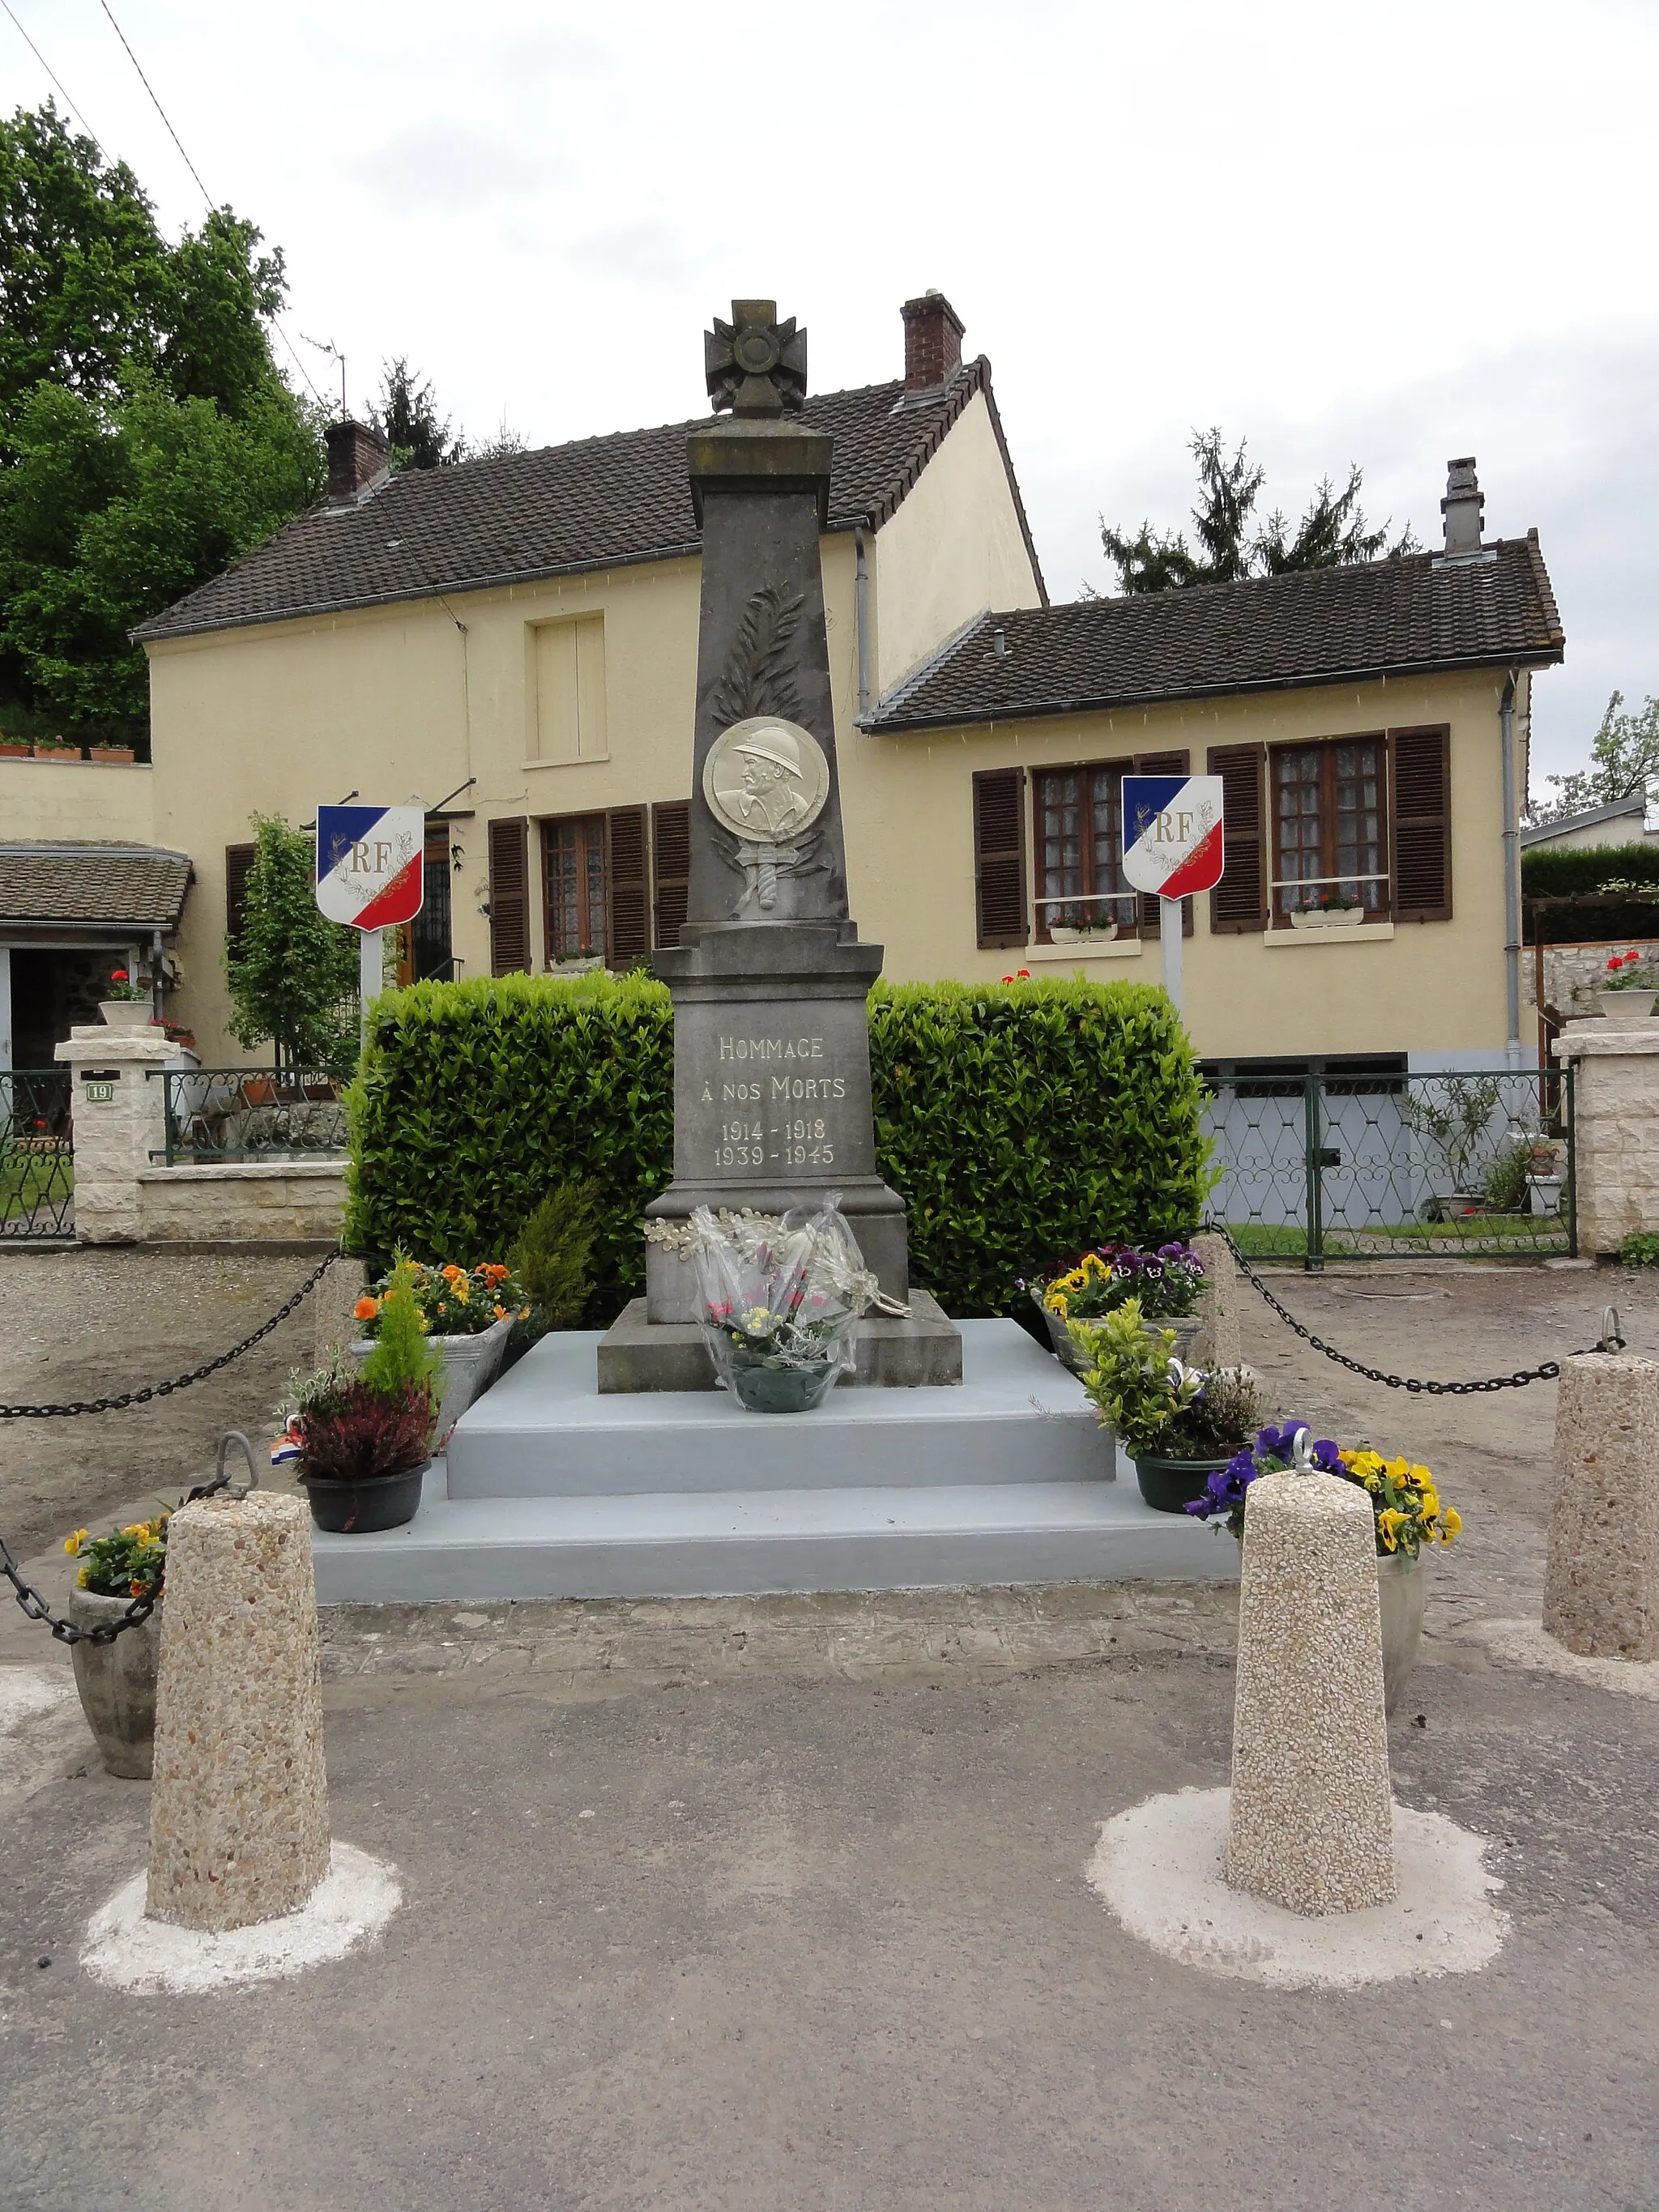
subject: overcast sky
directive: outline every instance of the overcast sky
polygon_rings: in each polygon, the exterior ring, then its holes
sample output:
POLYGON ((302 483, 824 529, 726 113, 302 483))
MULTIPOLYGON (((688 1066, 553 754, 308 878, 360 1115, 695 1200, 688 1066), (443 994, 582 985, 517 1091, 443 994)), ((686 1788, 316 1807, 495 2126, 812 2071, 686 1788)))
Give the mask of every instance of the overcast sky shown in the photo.
MULTIPOLYGON (((1446 459, 1477 454, 1490 536, 1539 527, 1568 634, 1568 664, 1538 685, 1534 781, 1581 757, 1610 690, 1659 693, 1659 334, 1652 90, 1659 76, 1659 6, 1613 0, 1182 4, 892 0, 765 9, 550 0, 110 0, 210 195, 257 221, 289 258, 287 331, 322 391, 338 378, 301 333, 343 348, 353 410, 371 399, 384 356, 406 352, 473 435, 507 422, 533 445, 702 412, 701 328, 734 295, 771 295, 809 326, 814 389, 875 381, 902 369, 901 301, 933 285, 946 292, 994 368, 997 395, 1052 595, 1110 585, 1097 521, 1181 523, 1191 500, 1190 428, 1217 422, 1267 465, 1267 501, 1296 514, 1315 478, 1361 463, 1368 511, 1437 538, 1446 459)), ((9 0, 100 143, 132 164, 170 231, 200 218, 201 198, 98 0, 9 0)), ((52 88, 15 29, 0 15, 0 98, 32 106, 52 88)))

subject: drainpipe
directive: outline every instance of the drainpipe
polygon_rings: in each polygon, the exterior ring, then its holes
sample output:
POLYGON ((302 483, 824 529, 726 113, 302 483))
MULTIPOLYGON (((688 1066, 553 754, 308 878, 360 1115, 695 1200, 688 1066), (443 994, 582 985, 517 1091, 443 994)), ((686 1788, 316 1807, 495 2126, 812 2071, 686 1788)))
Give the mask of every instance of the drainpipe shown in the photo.
POLYGON ((162 933, 159 928, 152 932, 151 948, 152 993, 152 1018, 159 1022, 163 1017, 162 933))
POLYGON ((867 622, 868 615, 868 576, 865 535, 862 527, 854 532, 855 561, 855 623, 857 664, 858 717, 860 721, 866 716, 870 705, 867 622))
POLYGON ((1522 938, 1518 814, 1514 740, 1514 707, 1518 671, 1511 668, 1507 676, 1499 706, 1504 866, 1506 1024, 1505 1063, 1509 1067, 1519 1068, 1522 1064, 1520 1030, 1522 938))

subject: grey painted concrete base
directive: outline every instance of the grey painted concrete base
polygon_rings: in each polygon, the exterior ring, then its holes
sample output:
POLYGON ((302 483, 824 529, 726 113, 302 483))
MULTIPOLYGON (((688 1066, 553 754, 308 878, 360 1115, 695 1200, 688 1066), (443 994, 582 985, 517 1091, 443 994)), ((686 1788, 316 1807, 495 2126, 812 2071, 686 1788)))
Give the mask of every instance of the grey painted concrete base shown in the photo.
POLYGON ((944 1587, 1130 1578, 1221 1579, 1237 1573, 1237 1547, 1186 1516, 1153 1513, 1097 1427, 1077 1382, 1012 1322, 963 1322, 963 1384, 952 1391, 836 1389, 817 1412, 792 1418, 749 1414, 722 1391, 600 1395, 597 1388, 598 1332, 550 1336, 461 1419, 445 1462, 434 1462, 419 1515, 407 1528, 369 1535, 313 1535, 320 1603, 708 1595, 944 1587))
MULTIPOLYGON (((928 1292, 912 1288, 909 1293, 910 1315, 907 1319, 873 1314, 857 1325, 855 1370, 838 1385, 908 1389, 956 1386, 963 1379, 960 1333, 928 1292)), ((647 1301, 641 1297, 630 1302, 598 1346, 598 1389, 600 1394, 714 1390, 719 1386, 699 1323, 653 1323, 647 1319, 647 1301)))

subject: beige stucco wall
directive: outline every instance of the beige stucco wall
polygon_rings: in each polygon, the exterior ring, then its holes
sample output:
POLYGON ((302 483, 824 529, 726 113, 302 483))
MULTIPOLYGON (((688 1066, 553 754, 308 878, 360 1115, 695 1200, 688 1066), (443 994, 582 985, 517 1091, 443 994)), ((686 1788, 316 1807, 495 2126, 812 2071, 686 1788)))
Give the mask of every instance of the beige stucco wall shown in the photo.
POLYGON ((0 837, 9 842, 153 843, 153 775, 149 766, 139 763, 29 760, 0 757, 0 837))
POLYGON ((884 694, 978 613, 1039 605, 1042 599, 985 397, 981 391, 971 400, 904 501, 876 537, 872 563, 875 614, 872 662, 878 691, 884 694))
POLYGON ((1501 762, 1498 714, 1501 678, 1483 673, 1336 688, 911 735, 856 738, 846 775, 850 888, 861 934, 887 944, 886 974, 897 980, 997 977, 1024 965, 1036 974, 1083 974, 1097 980, 1161 981, 1161 954, 1155 940, 1120 956, 1079 958, 1074 947, 982 952, 975 948, 972 772, 1018 763, 1032 768, 1186 748, 1198 774, 1211 744, 1263 740, 1268 744, 1443 722, 1450 726, 1453 920, 1372 930, 1362 943, 1329 943, 1311 932, 1210 937, 1206 898, 1195 902, 1194 934, 1184 943, 1185 1016, 1197 1049, 1206 1058, 1396 1051, 1491 1055, 1501 1066, 1504 1034, 1501 762))

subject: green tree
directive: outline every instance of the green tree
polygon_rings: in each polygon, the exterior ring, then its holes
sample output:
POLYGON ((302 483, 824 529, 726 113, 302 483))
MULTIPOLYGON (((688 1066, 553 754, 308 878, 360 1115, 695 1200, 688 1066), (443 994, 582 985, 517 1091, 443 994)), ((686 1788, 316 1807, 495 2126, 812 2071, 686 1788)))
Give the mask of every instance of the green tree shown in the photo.
POLYGON ((1553 797, 1528 804, 1528 819, 1541 823, 1643 794, 1650 779, 1659 777, 1659 699, 1649 695, 1639 713, 1623 712, 1625 694, 1614 690, 1591 744, 1589 767, 1544 779, 1553 789, 1553 797))
POLYGON ((356 1060, 357 992, 360 949, 356 931, 323 917, 315 902, 315 848, 310 835, 293 830, 281 815, 253 816, 257 849, 246 880, 240 944, 233 955, 228 944, 227 963, 232 1004, 230 1032, 247 1049, 270 1041, 278 1067, 343 1069, 356 1060))
POLYGON ((1190 547, 1183 532, 1157 533, 1146 520, 1133 535, 1101 522, 1103 545, 1118 570, 1119 589, 1127 595, 1374 560, 1385 553, 1401 556, 1420 550, 1409 527, 1390 546, 1387 525, 1370 529, 1359 503, 1363 471, 1352 464, 1346 484, 1339 493, 1328 477, 1321 481, 1293 534, 1284 514, 1277 509, 1252 533, 1251 525, 1265 481, 1265 468, 1249 460, 1245 440, 1228 456, 1219 428, 1194 433, 1188 447, 1197 465, 1200 502, 1190 511, 1198 550, 1190 547))
POLYGON ((388 440, 393 469, 427 469, 454 465, 468 457, 465 438, 452 435, 451 418, 438 419, 434 389, 429 380, 422 380, 403 356, 384 364, 380 400, 372 411, 372 421, 388 440))
POLYGON ((258 229, 222 208, 172 245, 157 231, 149 202, 125 165, 107 163, 92 139, 74 134, 50 103, 0 124, 0 699, 94 727, 121 726, 143 740, 148 696, 147 667, 127 630, 231 564, 319 494, 325 477, 319 413, 290 392, 272 362, 264 324, 284 297, 282 253, 261 253, 258 229))

